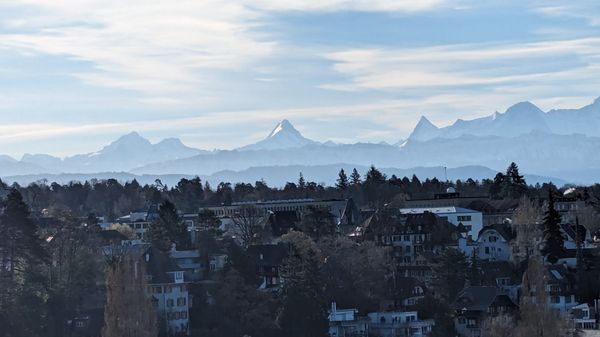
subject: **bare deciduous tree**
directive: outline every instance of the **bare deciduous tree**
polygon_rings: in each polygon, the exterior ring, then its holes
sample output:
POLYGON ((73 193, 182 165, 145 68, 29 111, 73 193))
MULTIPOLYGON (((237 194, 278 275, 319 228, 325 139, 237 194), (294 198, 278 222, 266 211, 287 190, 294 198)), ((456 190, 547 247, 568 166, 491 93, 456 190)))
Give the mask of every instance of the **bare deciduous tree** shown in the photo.
POLYGON ((236 234, 240 239, 243 245, 246 246, 259 242, 264 228, 264 221, 266 216, 265 212, 258 208, 253 206, 245 206, 240 208, 236 214, 232 218, 232 220, 236 234))
POLYGON ((502 315, 492 316, 488 317, 483 323, 482 330, 483 328, 483 335, 487 337, 513 337, 514 333, 515 325, 515 320, 513 316, 506 314, 500 314, 502 315))
POLYGON ((513 243, 513 247, 517 248, 513 250, 513 258, 518 262, 525 260, 533 253, 535 254, 536 241, 541 237, 541 232, 538 224, 540 223, 542 215, 542 211, 535 201, 525 196, 520 199, 519 206, 513 218, 512 225, 513 228, 516 233, 516 238, 513 243))
POLYGON ((157 315, 153 303, 146 295, 145 290, 147 286, 145 279, 145 270, 143 261, 134 260, 130 257, 126 257, 122 260, 109 267, 106 275, 107 301, 105 308, 105 325, 102 331, 102 337, 157 337, 158 333, 157 326, 157 315))
POLYGON ((523 277, 523 292, 520 305, 521 319, 515 330, 514 337, 529 337, 533 336, 556 337, 564 336, 567 328, 567 320, 557 310, 553 310, 549 305, 546 290, 546 282, 545 277, 546 271, 541 258, 536 256, 531 258, 527 269, 523 277))

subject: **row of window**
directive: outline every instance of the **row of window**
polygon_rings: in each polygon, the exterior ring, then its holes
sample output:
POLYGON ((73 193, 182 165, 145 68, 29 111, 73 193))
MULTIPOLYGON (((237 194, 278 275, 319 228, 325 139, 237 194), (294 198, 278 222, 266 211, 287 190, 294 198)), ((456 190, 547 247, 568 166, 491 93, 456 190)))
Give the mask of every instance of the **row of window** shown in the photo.
POLYGON ((467 222, 472 221, 472 216, 468 215, 459 216, 461 215, 457 216, 457 221, 462 222, 467 222))
POLYGON ((168 293, 172 293, 173 289, 178 289, 180 293, 181 292, 185 292, 186 291, 186 287, 185 285, 181 285, 175 286, 168 285, 164 286, 149 286, 148 288, 148 292, 152 294, 157 294, 168 293))
POLYGON ((167 315, 167 319, 170 320, 174 320, 187 319, 188 317, 188 312, 186 311, 183 311, 179 312, 168 312, 167 315))
MULTIPOLYGON (((179 307, 188 305, 187 304, 187 298, 185 297, 181 297, 177 298, 177 306, 179 307)), ((167 300, 166 304, 169 308, 174 306, 175 301, 172 299, 167 299, 167 300)))

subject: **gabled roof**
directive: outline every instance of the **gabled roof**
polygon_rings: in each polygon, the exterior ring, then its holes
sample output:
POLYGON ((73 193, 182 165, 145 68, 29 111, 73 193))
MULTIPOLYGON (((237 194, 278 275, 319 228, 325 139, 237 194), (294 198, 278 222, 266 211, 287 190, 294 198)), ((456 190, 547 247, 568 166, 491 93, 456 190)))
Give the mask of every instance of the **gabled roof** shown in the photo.
POLYGON ((489 226, 485 226, 480 230, 478 234, 478 238, 481 238, 483 233, 493 230, 497 232, 504 240, 508 242, 512 240, 514 237, 514 235, 511 228, 506 224, 496 224, 489 226))
POLYGON ((506 261, 482 261, 481 264, 482 280, 484 285, 491 286, 496 286, 496 280, 499 278, 509 278, 513 281, 518 281, 515 272, 514 272, 510 262, 506 261))
POLYGON ((147 282, 151 284, 162 283, 174 283, 174 278, 171 273, 184 270, 176 264, 174 259, 167 254, 151 246, 143 255, 143 257, 146 261, 146 272, 152 278, 147 282))
POLYGON ((455 310, 462 310, 486 312, 493 304, 499 302, 507 306, 516 306, 508 296, 500 291, 498 288, 490 286, 471 286, 462 290, 457 296, 455 300, 451 305, 451 308, 455 310))

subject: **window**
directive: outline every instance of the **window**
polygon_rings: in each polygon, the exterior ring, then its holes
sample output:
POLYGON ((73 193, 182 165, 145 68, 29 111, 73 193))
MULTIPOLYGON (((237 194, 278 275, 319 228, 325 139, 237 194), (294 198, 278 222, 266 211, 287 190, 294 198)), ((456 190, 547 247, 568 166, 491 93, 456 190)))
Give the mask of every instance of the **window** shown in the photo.
POLYGON ((409 242, 410 242, 410 236, 408 235, 404 235, 404 241, 409 242))
POLYGON ((472 217, 469 215, 465 215, 467 216, 457 216, 457 220, 460 222, 462 222, 467 221, 467 222, 472 220, 472 217))
POLYGON ((558 296, 551 296, 551 303, 556 304, 556 303, 560 303, 560 297, 558 296))
POLYGON ((490 236, 489 238, 489 242, 495 242, 497 241, 497 237, 495 236, 490 236))
POLYGON ((188 317, 188 313, 186 311, 182 311, 181 314, 181 319, 187 319, 188 317))
POLYGON ((170 286, 165 286, 164 292, 167 293, 171 293, 172 291, 172 287, 170 286))
POLYGON ((168 299, 166 302, 167 307, 173 307, 174 303, 173 299, 168 299))
POLYGON ((565 299, 565 303, 571 303, 571 296, 566 296, 565 299))
POLYGON ((162 293, 162 286, 158 286, 154 287, 154 293, 158 294, 162 293))
POLYGON ((177 299, 177 306, 185 306, 187 301, 188 300, 184 297, 181 297, 177 299))
POLYGON ((489 247, 485 247, 485 254, 490 254, 490 252, 489 247))
POLYGON ((405 248, 405 252, 408 253, 412 252, 411 251, 411 247, 410 246, 406 246, 405 248))
POLYGON ((82 321, 76 321, 75 326, 78 328, 83 328, 84 326, 84 322, 82 321))
POLYGON ((459 324, 463 325, 467 322, 466 321, 464 317, 459 317, 458 321, 459 323, 459 324))

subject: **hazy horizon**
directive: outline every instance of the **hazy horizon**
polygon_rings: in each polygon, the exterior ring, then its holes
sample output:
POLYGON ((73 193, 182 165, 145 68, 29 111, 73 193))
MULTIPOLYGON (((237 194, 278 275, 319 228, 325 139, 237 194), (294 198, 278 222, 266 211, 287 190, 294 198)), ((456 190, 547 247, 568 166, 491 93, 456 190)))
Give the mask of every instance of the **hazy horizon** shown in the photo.
POLYGON ((62 156, 95 151, 121 135, 135 130, 152 141, 175 136, 191 147, 206 149, 231 149, 261 140, 281 119, 288 119, 309 139, 348 143, 385 141, 392 144, 406 137, 423 114, 438 126, 446 126, 459 118, 471 119, 502 111, 519 101, 531 101, 545 111, 554 108, 576 108, 592 103, 600 86, 600 28, 598 4, 590 1, 567 5, 558 1, 509 2, 441 1, 352 1, 330 0, 317 4, 306 1, 212 1, 170 5, 159 1, 124 3, 117 1, 55 1, 26 0, 0 4, 0 98, 3 123, 0 127, 0 153, 18 158, 24 153, 46 153, 62 156))

